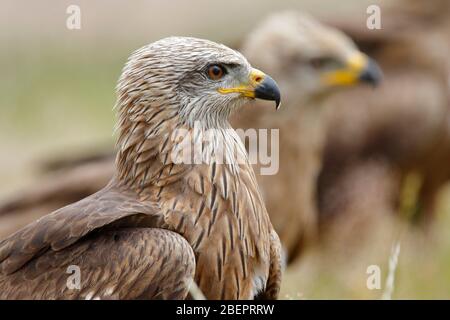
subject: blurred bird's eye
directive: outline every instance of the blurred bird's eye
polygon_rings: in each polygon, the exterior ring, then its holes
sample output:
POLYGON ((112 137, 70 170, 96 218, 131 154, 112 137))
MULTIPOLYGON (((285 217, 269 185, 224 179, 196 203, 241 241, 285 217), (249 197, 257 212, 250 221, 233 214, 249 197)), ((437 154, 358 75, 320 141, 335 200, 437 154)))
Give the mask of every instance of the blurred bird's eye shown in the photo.
POLYGON ((312 67, 316 69, 320 69, 332 64, 333 64, 334 60, 332 58, 326 57, 317 57, 316 58, 312 58, 309 62, 312 67))
POLYGON ((213 80, 218 80, 222 78, 225 75, 226 71, 224 67, 220 65, 216 64, 215 64, 208 66, 207 73, 208 77, 213 80))

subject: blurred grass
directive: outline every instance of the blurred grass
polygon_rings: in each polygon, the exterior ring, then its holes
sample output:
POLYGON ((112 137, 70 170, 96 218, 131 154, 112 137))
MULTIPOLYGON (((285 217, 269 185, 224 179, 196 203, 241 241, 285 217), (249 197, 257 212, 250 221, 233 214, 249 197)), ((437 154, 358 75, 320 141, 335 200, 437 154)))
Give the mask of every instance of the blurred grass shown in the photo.
MULTIPOLYGON (((53 51, 35 51, 32 55, 21 51, 0 55, 0 59, 11 62, 4 66, 0 79, 0 140, 3 155, 0 161, 2 168, 0 172, 0 190, 11 191, 17 188, 8 183, 26 175, 19 173, 24 167, 32 167, 31 163, 46 155, 50 157, 53 153, 63 153, 73 149, 102 144, 113 144, 113 135, 114 113, 112 109, 115 102, 115 84, 126 57, 104 55, 99 52, 87 54, 81 50, 64 52, 60 49, 53 51)), ((17 187, 23 184, 19 182, 17 187)))
POLYGON ((99 56, 89 56, 89 58, 70 53, 51 52, 39 53, 32 58, 24 57, 19 52, 13 56, 18 62, 13 62, 14 70, 7 67, 2 77, 8 79, 2 89, 1 95, 2 113, 1 124, 3 130, 14 131, 22 135, 55 133, 78 120, 86 129, 96 128, 100 131, 111 129, 112 117, 111 108, 115 101, 114 90, 115 80, 120 72, 123 62, 99 56), (68 121, 54 121, 59 119, 65 119, 68 121))
MULTIPOLYGON (((372 232, 350 247, 343 248, 335 244, 310 250, 298 264, 288 269, 284 277, 282 289, 282 297, 287 298, 300 299, 381 299, 388 269, 388 263, 391 247, 398 235, 400 223, 391 218, 373 225, 372 232), (367 275, 366 270, 369 265, 378 265, 381 269, 381 290, 369 290, 366 286, 367 275)), ((401 238, 401 251, 399 257, 399 264, 396 270, 393 299, 450 299, 450 235, 448 231, 450 226, 450 184, 441 192, 435 224, 427 233, 410 225, 401 238)))

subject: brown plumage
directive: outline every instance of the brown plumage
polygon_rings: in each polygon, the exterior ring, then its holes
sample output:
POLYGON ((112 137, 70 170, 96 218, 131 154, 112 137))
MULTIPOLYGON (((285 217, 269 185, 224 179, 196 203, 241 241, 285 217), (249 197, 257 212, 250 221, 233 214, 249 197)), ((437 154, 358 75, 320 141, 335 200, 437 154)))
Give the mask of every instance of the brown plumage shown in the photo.
MULTIPOLYGON (((237 135, 226 122, 230 113, 252 97, 258 97, 262 90, 269 88, 273 94, 277 89, 271 78, 251 68, 243 56, 229 48, 205 40, 173 37, 161 40, 144 47, 134 53, 126 64, 118 85, 118 151, 114 176, 107 186, 93 195, 54 212, 25 227, 0 243, 0 298, 66 299, 73 298, 104 298, 123 299, 146 298, 185 298, 193 277, 208 299, 226 299, 277 298, 281 276, 279 240, 270 222, 245 150, 237 135), (78 265, 81 271, 81 290, 67 289, 65 268, 70 265, 78 265), (182 160, 187 142, 202 148, 199 155, 206 160, 198 164, 182 160), (211 64, 227 70, 221 79, 208 78, 208 69, 211 64), (225 163, 216 162, 220 151, 225 151, 225 163), (236 159, 227 151, 235 149, 236 159), (227 146, 224 150, 217 149, 222 145, 227 146)), ((277 95, 268 98, 279 100, 277 95)))

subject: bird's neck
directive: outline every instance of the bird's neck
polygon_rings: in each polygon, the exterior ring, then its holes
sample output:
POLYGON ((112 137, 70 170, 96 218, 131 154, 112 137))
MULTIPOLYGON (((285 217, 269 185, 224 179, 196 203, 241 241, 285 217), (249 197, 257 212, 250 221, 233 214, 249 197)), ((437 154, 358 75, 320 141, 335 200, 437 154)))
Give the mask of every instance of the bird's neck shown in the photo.
POLYGON ((142 189, 165 186, 178 180, 190 171, 213 166, 219 164, 223 164, 229 168, 230 172, 237 175, 242 165, 249 166, 247 154, 244 146, 236 132, 229 125, 216 128, 211 128, 207 125, 200 123, 196 123, 192 126, 181 122, 175 117, 165 121, 154 121, 161 114, 154 116, 151 124, 147 121, 148 117, 122 121, 119 129, 118 152, 116 160, 116 179, 131 187, 142 189))
POLYGON ((204 126, 192 127, 177 121, 162 124, 159 129, 140 122, 127 125, 127 130, 119 137, 116 179, 135 192, 140 201, 148 201, 157 204, 162 214, 164 227, 180 234, 190 243, 197 256, 197 266, 210 272, 198 273, 195 279, 206 296, 218 299, 225 288, 229 286, 225 279, 236 277, 236 270, 242 270, 242 288, 230 291, 228 298, 251 298, 261 290, 269 272, 270 240, 271 224, 244 146, 238 135, 231 127, 211 128, 204 126), (218 286, 211 287, 210 283, 216 283, 218 286))

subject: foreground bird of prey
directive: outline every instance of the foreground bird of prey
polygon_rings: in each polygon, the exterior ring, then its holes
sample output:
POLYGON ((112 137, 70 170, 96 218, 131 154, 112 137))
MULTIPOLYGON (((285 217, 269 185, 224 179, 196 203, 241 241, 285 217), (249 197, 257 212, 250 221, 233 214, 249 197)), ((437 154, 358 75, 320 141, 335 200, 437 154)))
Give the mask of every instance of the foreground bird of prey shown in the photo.
POLYGON ((193 279, 208 299, 221 299, 277 298, 281 276, 280 265, 280 244, 270 222, 244 147, 227 120, 230 114, 247 101, 254 98, 274 100, 279 107, 280 93, 273 79, 250 66, 246 59, 236 51, 212 42, 193 38, 173 37, 157 41, 138 50, 129 59, 118 82, 118 151, 114 176, 107 186, 91 196, 56 211, 28 225, 0 243, 0 298, 63 299, 125 299, 144 298, 185 299, 193 279), (68 286, 68 268, 79 268, 79 286, 68 286), (191 154, 185 156, 190 144, 202 161, 192 161, 191 154), (217 158, 222 151, 224 158, 217 158))

